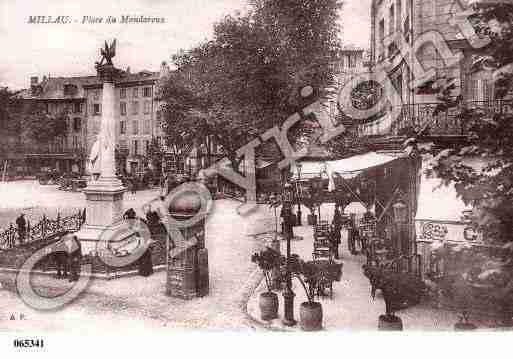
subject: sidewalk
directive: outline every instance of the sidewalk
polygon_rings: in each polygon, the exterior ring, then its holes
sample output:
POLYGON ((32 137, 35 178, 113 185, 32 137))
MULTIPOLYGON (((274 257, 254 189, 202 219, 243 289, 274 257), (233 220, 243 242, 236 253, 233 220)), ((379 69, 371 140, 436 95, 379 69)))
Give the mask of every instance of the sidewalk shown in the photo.
MULTIPOLYGON (((379 315, 384 314, 385 305, 379 290, 374 301, 371 297, 369 280, 363 275, 362 266, 365 262, 365 257, 361 255, 356 256, 349 254, 345 232, 343 231, 342 242, 340 251, 343 268, 342 280, 333 284, 333 299, 327 298, 315 299, 322 303, 323 313, 323 326, 325 330, 377 331, 379 315)), ((422 304, 396 312, 403 322, 404 330, 444 330, 442 331, 453 330, 453 326, 458 320, 457 313, 446 310, 434 308, 429 303, 422 304)), ((278 293, 279 301, 279 318, 269 322, 261 321, 258 303, 259 294, 267 290, 263 281, 252 295, 248 303, 248 314, 255 320, 269 329, 300 331, 299 324, 291 328, 283 326, 282 319, 284 307, 282 293, 278 293)), ((292 252, 307 260, 312 259, 313 241, 313 230, 311 226, 294 227, 294 234, 302 236, 304 240, 291 242, 292 252)), ((307 300, 303 289, 297 279, 293 279, 293 290, 296 295, 294 302, 294 309, 295 319, 299 321, 299 307, 301 303, 307 300)), ((286 253, 286 242, 281 240, 281 248, 282 254, 286 253)), ((478 327, 483 328, 489 326, 485 323, 480 323, 478 327)))

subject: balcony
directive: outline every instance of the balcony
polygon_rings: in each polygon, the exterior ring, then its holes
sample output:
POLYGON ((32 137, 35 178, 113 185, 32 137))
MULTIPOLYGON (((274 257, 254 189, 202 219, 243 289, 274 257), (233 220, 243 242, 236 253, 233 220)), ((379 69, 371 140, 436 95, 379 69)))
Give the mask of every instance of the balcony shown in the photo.
MULTIPOLYGON (((459 110, 455 107, 441 112, 436 116, 432 115, 438 103, 423 103, 412 105, 403 105, 401 109, 401 113, 397 120, 392 123, 391 134, 397 135, 407 128, 413 129, 417 132, 428 127, 429 129, 429 135, 436 136, 464 136, 468 135, 468 129, 464 121, 456 117, 459 110)), ((471 101, 466 103, 467 108, 474 109, 479 109, 490 115, 504 113, 513 114, 513 100, 496 100, 494 101, 471 101)))

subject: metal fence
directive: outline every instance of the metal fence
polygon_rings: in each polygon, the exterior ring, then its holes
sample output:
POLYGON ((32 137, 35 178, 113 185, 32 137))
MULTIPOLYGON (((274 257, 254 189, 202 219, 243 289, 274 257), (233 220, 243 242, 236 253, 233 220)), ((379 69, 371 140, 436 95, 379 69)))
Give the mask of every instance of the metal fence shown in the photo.
POLYGON ((44 240, 49 237, 60 232, 67 231, 78 231, 84 222, 85 220, 85 211, 79 211, 75 214, 67 217, 61 217, 59 213, 56 219, 50 219, 43 215, 42 219, 36 224, 32 226, 28 223, 24 233, 18 229, 16 225, 11 223, 8 228, 0 232, 0 249, 9 249, 37 241, 44 240))
MULTIPOLYGON (((457 106, 443 111, 439 111, 435 117, 434 110, 438 107, 439 103, 420 103, 416 104, 403 105, 401 108, 401 113, 398 119, 392 124, 391 133, 398 134, 401 129, 409 128, 413 128, 417 130, 423 129, 425 126, 429 126, 429 133, 432 135, 467 135, 469 130, 464 120, 457 116, 460 110, 457 106)), ((480 110, 484 113, 492 115, 495 114, 513 114, 513 100, 495 100, 491 101, 470 101, 463 104, 468 109, 480 110)))

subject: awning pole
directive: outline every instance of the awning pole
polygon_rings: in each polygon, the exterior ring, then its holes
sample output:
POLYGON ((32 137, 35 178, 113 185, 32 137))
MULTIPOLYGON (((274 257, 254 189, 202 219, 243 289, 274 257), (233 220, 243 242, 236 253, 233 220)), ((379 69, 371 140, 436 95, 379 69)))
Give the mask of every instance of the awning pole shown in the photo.
POLYGON ((343 184, 344 184, 351 194, 353 194, 360 203, 361 204, 367 209, 367 207, 366 205, 356 193, 354 193, 347 183, 345 181, 341 175, 340 177, 341 179, 343 184))
POLYGON ((379 223, 380 222, 382 218, 388 210, 392 203, 392 202, 396 196, 399 190, 399 184, 395 189, 393 193, 393 194, 388 202, 379 218, 377 219, 377 223, 379 223))

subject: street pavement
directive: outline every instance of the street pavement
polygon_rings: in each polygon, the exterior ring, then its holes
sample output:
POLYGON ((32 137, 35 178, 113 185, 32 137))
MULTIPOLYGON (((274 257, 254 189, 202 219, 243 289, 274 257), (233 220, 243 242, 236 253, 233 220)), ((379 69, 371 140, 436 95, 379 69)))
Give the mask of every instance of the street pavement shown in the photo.
MULTIPOLYGON (((28 308, 12 291, 0 290, 0 330, 14 331, 33 330, 50 331, 95 332, 151 330, 156 331, 166 329, 248 329, 252 327, 243 308, 251 292, 260 282, 260 275, 250 260, 251 254, 262 248, 262 243, 251 236, 271 213, 266 206, 261 206, 249 216, 241 217, 236 210, 240 203, 228 200, 216 201, 206 224, 206 245, 209 251, 210 291, 208 296, 187 301, 165 296, 165 272, 158 272, 147 278, 136 276, 110 280, 93 280, 85 292, 72 303, 61 310, 47 313, 28 308), (10 314, 23 314, 28 319, 21 321, 10 321, 10 314)), ((42 285, 61 286, 63 291, 70 283, 46 277, 34 279, 35 286, 42 285)))
MULTIPOLYGON (((347 232, 342 230, 342 243, 339 248, 340 259, 343 264, 341 282, 334 282, 333 289, 333 298, 321 298, 316 300, 322 303, 323 311, 323 329, 328 330, 373 331, 377 330, 379 316, 385 312, 385 304, 380 291, 378 291, 374 300, 371 297, 371 288, 368 280, 363 274, 362 267, 366 259, 363 255, 350 255, 347 244, 347 232)), ((403 322, 404 330, 413 331, 442 331, 453 330, 454 324, 458 322, 458 314, 452 311, 435 307, 432 303, 427 302, 396 312, 403 322)), ((284 304, 282 294, 278 292, 279 304, 279 318, 269 322, 261 320, 258 304, 258 295, 266 290, 265 283, 261 283, 250 299, 247 306, 250 316, 270 329, 299 331, 299 325, 292 328, 283 326, 282 321, 284 304)), ((297 254, 304 260, 311 260, 313 248, 313 228, 310 226, 294 227, 294 234, 303 239, 291 241, 291 252, 297 254)), ((293 290, 296 295, 294 305, 295 319, 299 321, 299 305, 307 299, 299 280, 293 279, 293 290)), ((489 328, 495 326, 495 322, 489 318, 474 318, 473 322, 480 328, 489 328)), ((324 205, 321 212, 322 219, 332 221, 333 205, 324 205)), ((281 253, 286 254, 286 241, 281 240, 281 253)))

